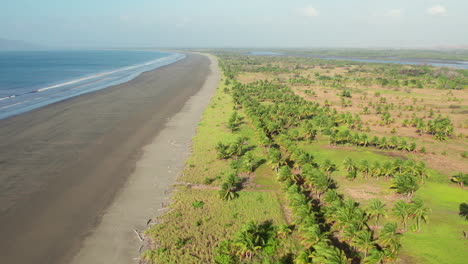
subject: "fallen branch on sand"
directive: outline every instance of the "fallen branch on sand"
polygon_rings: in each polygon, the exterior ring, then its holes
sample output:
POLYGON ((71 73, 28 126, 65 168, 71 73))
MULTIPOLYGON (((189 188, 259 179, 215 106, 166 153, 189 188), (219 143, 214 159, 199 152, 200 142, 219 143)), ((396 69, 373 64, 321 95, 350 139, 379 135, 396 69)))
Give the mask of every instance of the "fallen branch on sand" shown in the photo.
POLYGON ((136 234, 138 237, 140 241, 141 242, 145 241, 144 240, 137 230, 135 229, 133 229, 136 234))

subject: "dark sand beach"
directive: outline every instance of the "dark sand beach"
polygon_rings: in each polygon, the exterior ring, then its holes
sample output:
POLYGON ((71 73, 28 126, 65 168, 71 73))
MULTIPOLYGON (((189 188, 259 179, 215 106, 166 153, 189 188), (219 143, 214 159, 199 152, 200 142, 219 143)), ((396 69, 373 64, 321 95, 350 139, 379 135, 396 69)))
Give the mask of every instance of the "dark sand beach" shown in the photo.
POLYGON ((190 54, 187 58, 167 66, 145 73, 126 83, 64 101, 27 113, 0 121, 0 235, 0 263, 68 263, 79 252, 86 237, 90 237, 101 221, 105 211, 122 191, 130 175, 135 172, 136 163, 143 155, 143 147, 151 143, 157 134, 163 131, 168 120, 181 110, 187 101, 201 89, 210 73, 210 60, 205 56, 190 54))

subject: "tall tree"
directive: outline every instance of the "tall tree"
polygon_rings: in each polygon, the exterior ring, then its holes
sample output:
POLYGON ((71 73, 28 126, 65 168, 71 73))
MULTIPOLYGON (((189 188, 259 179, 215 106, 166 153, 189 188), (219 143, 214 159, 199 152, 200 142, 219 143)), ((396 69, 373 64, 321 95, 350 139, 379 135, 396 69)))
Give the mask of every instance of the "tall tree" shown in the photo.
POLYGON ((416 177, 412 175, 409 173, 405 173, 403 174, 399 174, 393 179, 392 184, 392 188, 396 189, 397 192, 403 194, 407 195, 407 199, 411 199, 415 191, 419 189, 419 185, 417 183, 416 177))
POLYGON ((378 239, 379 244, 389 249, 390 252, 395 256, 397 255, 399 250, 401 246, 400 242, 400 238, 401 234, 398 233, 397 228, 397 224, 392 222, 384 225, 383 229, 381 230, 380 235, 378 239))
POLYGON ((372 199, 369 204, 367 210, 369 218, 375 218, 377 226, 379 225, 379 221, 380 217, 385 216, 386 216, 385 205, 386 204, 382 203, 380 199, 376 198, 377 199, 372 199))
POLYGON ((368 230, 362 230, 358 231, 354 239, 351 243, 351 245, 357 248, 364 254, 364 258, 366 258, 368 253, 370 249, 374 247, 374 241, 373 243, 372 233, 368 230))
POLYGON ((411 213, 411 209, 410 205, 406 202, 402 200, 399 200, 395 205, 393 209, 393 211, 394 215, 400 218, 404 228, 404 231, 407 231, 407 224, 411 213))
POLYGON ((421 220, 427 222, 430 209, 424 206, 424 202, 420 199, 414 199, 410 205, 410 210, 411 216, 415 218, 417 222, 417 230, 419 233, 420 229, 420 226, 421 220))

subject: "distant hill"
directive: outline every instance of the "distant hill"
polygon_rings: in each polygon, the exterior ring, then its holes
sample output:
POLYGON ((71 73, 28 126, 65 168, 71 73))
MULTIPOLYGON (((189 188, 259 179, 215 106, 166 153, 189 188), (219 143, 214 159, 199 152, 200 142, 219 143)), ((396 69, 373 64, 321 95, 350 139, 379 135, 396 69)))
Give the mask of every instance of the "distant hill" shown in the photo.
POLYGON ((43 46, 27 42, 18 40, 12 40, 1 38, 0 39, 0 50, 4 50, 2 51, 9 50, 31 50, 44 49, 45 47, 43 46))

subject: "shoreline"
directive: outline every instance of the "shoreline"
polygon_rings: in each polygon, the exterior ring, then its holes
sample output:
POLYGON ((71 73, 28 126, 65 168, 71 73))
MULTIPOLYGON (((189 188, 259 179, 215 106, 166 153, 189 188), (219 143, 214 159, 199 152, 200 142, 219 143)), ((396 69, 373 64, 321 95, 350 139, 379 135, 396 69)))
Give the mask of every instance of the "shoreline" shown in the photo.
POLYGON ((21 93, 16 93, 0 98, 0 101, 5 101, 0 103, 0 120, 25 113, 59 102, 85 94, 94 92, 128 82, 136 78, 145 72, 149 72, 176 62, 185 58, 185 54, 177 52, 159 52, 168 54, 167 56, 132 65, 124 66, 114 69, 108 69, 74 77, 70 79, 65 79, 45 84, 32 90, 30 89, 21 93), (115 74, 123 72, 123 74, 117 75, 115 74))
POLYGON ((0 263, 68 263, 80 248, 83 241, 98 224, 102 215, 123 187, 128 177, 135 169, 135 163, 142 155, 142 147, 148 144, 164 127, 168 119, 182 109, 186 101, 201 89, 209 72, 209 60, 204 56, 188 54, 186 58, 166 66, 144 73, 128 82, 72 98, 18 115, 0 121, 0 193, 0 231, 3 235, 0 241, 0 263))
POLYGON ((106 211, 100 223, 90 236, 85 239, 82 247, 71 263, 75 264, 96 263, 128 263, 142 255, 148 243, 140 240, 139 235, 143 238, 143 232, 148 228, 148 224, 155 217, 160 215, 171 190, 184 166, 186 160, 190 154, 191 141, 195 133, 203 112, 207 106, 218 85, 220 78, 217 62, 211 55, 207 55, 211 59, 210 72, 202 88, 188 100, 180 111, 169 119, 163 130, 158 133, 151 142, 143 148, 143 154, 137 162, 135 171, 130 175, 124 187, 106 211))

